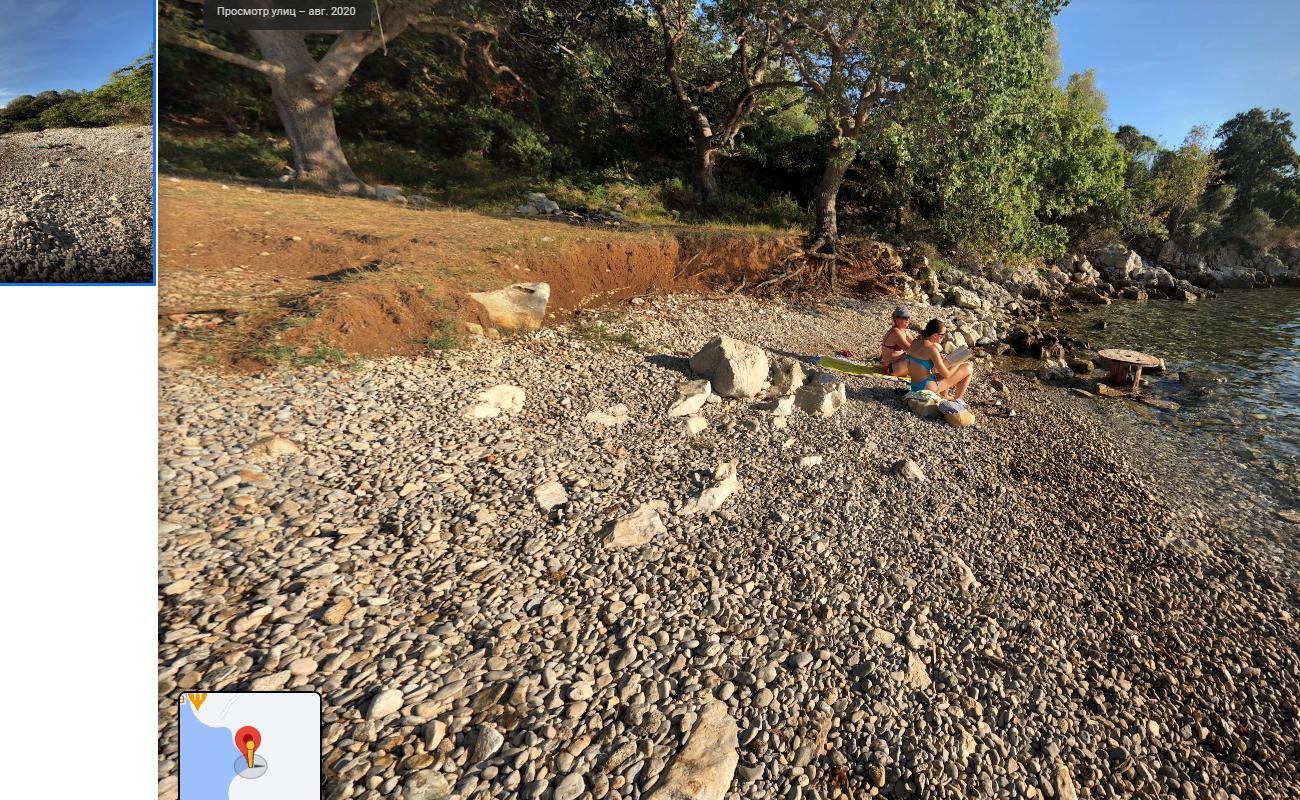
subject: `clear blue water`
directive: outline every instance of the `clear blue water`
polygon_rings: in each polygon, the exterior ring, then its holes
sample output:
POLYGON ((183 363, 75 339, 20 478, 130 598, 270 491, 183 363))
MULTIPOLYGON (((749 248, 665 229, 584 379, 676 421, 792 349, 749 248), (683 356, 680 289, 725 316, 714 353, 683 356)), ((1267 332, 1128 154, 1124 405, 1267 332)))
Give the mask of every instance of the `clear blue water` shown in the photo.
POLYGON ((1152 377, 1154 393, 1183 405, 1177 413, 1159 415, 1159 423, 1174 426, 1196 443, 1219 448, 1231 458, 1281 486, 1284 502, 1300 502, 1300 287, 1228 291, 1194 304, 1158 300, 1143 304, 1119 301, 1065 319, 1063 327, 1089 342, 1094 348, 1119 347, 1134 349, 1164 358, 1169 371, 1152 377), (1205 396, 1188 390, 1175 379, 1181 370, 1211 371, 1229 379, 1205 396), (1106 321, 1106 330, 1092 330, 1097 319, 1106 321))

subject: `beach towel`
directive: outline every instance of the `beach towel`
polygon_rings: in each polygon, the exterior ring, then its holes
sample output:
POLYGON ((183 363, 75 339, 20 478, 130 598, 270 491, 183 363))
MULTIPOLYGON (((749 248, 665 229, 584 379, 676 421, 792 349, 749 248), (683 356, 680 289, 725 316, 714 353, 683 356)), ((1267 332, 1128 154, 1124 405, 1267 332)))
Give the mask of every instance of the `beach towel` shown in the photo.
POLYGON ((907 378, 903 376, 894 376, 885 374, 879 364, 868 364, 833 356, 824 356, 815 361, 815 366, 832 369, 848 374, 877 377, 906 382, 907 378))

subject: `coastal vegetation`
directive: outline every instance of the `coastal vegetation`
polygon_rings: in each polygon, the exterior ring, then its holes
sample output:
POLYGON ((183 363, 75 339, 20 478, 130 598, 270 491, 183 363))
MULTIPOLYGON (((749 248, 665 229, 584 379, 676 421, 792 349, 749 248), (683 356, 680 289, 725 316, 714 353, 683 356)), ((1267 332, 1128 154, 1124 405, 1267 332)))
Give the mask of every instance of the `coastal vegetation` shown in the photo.
POLYGON ((32 132, 55 128, 78 128, 149 124, 152 118, 153 53, 148 53, 128 65, 115 71, 104 85, 89 91, 45 91, 35 95, 26 94, 15 97, 0 109, 0 134, 12 132, 32 132))
POLYGON ((1300 178, 1292 122, 1285 111, 1253 108, 1168 146, 1109 116, 1092 71, 1063 75, 1052 23, 1056 1, 873 5, 867 13, 841 0, 768 3, 745 0, 567 0, 543 3, 392 2, 381 4, 385 29, 327 35, 214 33, 200 28, 194 3, 163 0, 162 17, 163 166, 191 174, 232 173, 263 180, 287 175, 332 190, 364 194, 387 182, 455 206, 506 210, 527 190, 542 190, 568 204, 616 207, 635 220, 774 224, 807 230, 812 244, 829 250, 843 233, 999 256, 1054 256, 1087 241, 1172 239, 1182 248, 1230 245, 1258 250, 1293 241, 1300 221, 1300 178), (324 69, 340 77, 321 90, 311 121, 287 117, 287 99, 324 69), (288 47, 299 75, 276 72, 288 47))

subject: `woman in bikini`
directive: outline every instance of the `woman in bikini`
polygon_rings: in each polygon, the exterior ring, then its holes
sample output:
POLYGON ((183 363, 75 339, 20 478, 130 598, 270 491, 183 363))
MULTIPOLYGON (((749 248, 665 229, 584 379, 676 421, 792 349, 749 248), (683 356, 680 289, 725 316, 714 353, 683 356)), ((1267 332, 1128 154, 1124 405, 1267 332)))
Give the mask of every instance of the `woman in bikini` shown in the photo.
POLYGON ((970 363, 964 363, 950 368, 942 354, 940 346, 946 334, 945 324, 933 318, 908 349, 905 357, 912 391, 927 389, 954 400, 962 400, 973 373, 970 363))
POLYGON ((906 354, 914 339, 908 329, 910 314, 905 307, 899 306, 894 310, 892 327, 886 332, 881 345, 881 368, 885 375, 907 375, 906 354))

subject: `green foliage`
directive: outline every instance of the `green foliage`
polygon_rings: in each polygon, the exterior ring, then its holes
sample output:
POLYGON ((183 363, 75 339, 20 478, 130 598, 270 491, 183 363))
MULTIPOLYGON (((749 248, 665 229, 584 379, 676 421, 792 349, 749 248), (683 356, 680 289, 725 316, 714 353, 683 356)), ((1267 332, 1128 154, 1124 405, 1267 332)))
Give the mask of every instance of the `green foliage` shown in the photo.
POLYGON ((164 130, 159 136, 159 164, 165 169, 200 177, 218 177, 233 175, 259 180, 270 180, 283 173, 291 158, 287 142, 267 136, 254 137, 241 132, 228 136, 197 136, 177 137, 164 130))
POLYGON ((1289 113, 1276 109, 1266 112, 1258 107, 1236 115, 1220 127, 1215 135, 1223 141, 1215 153, 1223 167, 1225 181, 1237 188, 1233 211, 1241 217, 1256 209, 1285 214, 1287 210, 1278 206, 1279 190, 1300 168, 1300 159, 1293 146, 1295 136, 1289 113))
POLYGON ((1062 227, 1068 241, 1078 241, 1100 230, 1115 228, 1122 224, 1128 200, 1124 188, 1126 157, 1123 149, 1109 129, 1105 119, 1106 97, 1095 87, 1093 71, 1071 75, 1063 92, 1053 90, 1038 141, 1043 157, 1039 164, 1038 185, 1041 193, 1038 214, 1045 223, 1062 227))
MULTIPOLYGON (((447 205, 508 212, 526 191, 543 191, 563 205, 615 209, 638 221, 800 228, 811 224, 816 191, 840 117, 885 73, 893 90, 850 138, 854 160, 837 199, 842 228, 900 241, 930 240, 947 252, 954 249, 1009 256, 1053 256, 1073 244, 1116 230, 1129 238, 1174 239, 1190 247, 1234 237, 1243 242, 1276 242, 1300 223, 1300 185, 1290 119, 1283 112, 1254 109, 1231 119, 1217 131, 1223 143, 1212 154, 1202 131, 1170 150, 1128 124, 1111 133, 1106 101, 1090 71, 1063 77, 1053 28, 1054 0, 936 0, 919 4, 893 0, 868 6, 847 0, 783 0, 780 9, 817 13, 839 25, 859 14, 871 20, 861 40, 834 69, 816 35, 798 40, 831 92, 784 88, 771 92, 716 165, 721 194, 712 205, 699 206, 691 186, 690 125, 663 70, 662 31, 643 3, 620 0, 523 0, 509 5, 489 0, 481 5, 497 29, 494 56, 521 78, 521 84, 477 75, 445 37, 409 31, 363 61, 334 106, 343 148, 358 175, 371 183, 394 184, 447 205)), ((160 157, 165 169, 201 175, 238 175, 272 182, 292 161, 265 79, 254 71, 166 43, 159 52, 163 121, 160 157)), ((773 12, 777 5, 705 0, 697 5, 683 50, 683 69, 711 120, 720 122, 738 88, 731 14, 773 12)), ((16 99, 0 115, 0 130, 28 130, 85 119, 82 97, 48 93, 16 99)), ((126 107, 146 98, 147 71, 134 71, 98 91, 101 103, 126 107)), ((259 54, 247 33, 198 32, 208 43, 255 58, 259 54)), ((182 0, 162 0, 163 17, 191 12, 182 0)), ((773 80, 796 75, 789 60, 768 73, 773 80)), ((325 36, 308 39, 318 56, 329 42, 325 36)))
POLYGON ((119 124, 148 124, 152 117, 153 56, 149 53, 127 66, 114 72, 106 84, 90 92, 65 91, 61 92, 47 91, 34 96, 24 95, 13 99, 0 113, 0 133, 11 131, 37 131, 50 128, 95 127, 119 124))

